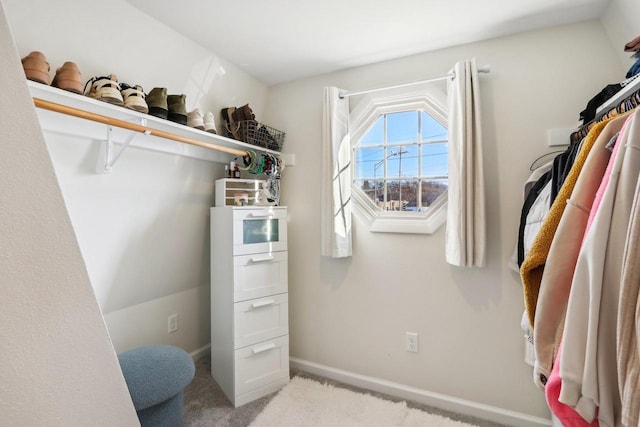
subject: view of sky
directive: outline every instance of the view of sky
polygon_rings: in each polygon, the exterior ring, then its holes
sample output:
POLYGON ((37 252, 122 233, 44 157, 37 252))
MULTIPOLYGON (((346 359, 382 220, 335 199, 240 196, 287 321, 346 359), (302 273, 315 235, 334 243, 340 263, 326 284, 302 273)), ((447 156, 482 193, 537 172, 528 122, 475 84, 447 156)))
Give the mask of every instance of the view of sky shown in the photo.
POLYGON ((419 152, 418 141, 435 142, 427 144, 422 144, 422 152, 421 159, 423 176, 447 176, 447 147, 446 140, 448 136, 447 129, 425 112, 410 111, 408 112, 393 113, 387 115, 387 150, 380 146, 384 143, 384 116, 380 117, 360 141, 358 147, 363 147, 355 151, 355 160, 356 176, 360 179, 372 179, 384 176, 384 158, 387 157, 387 169, 389 177, 400 177, 404 179, 419 176, 419 152))

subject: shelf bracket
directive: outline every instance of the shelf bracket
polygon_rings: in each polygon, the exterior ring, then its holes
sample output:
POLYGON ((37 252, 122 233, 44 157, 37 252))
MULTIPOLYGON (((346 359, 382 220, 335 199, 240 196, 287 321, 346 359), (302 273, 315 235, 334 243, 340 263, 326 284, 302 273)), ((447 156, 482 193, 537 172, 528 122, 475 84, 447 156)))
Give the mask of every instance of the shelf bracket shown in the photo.
MULTIPOLYGON (((148 129, 141 133, 134 131, 132 131, 119 149, 115 152, 115 143, 112 136, 113 128, 111 125, 107 125, 107 134, 105 148, 105 156, 104 173, 111 173, 113 167, 117 161, 136 136, 140 134, 147 136, 151 133, 148 129)), ((146 118, 139 118, 136 120, 138 125, 142 126, 146 126, 146 118)))

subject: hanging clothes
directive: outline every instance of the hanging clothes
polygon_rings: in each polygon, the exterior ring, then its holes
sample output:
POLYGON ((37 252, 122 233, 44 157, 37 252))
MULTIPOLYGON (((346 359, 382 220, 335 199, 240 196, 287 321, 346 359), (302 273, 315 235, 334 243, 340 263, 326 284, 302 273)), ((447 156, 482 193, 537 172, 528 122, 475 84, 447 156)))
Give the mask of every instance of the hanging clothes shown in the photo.
POLYGON ((630 215, 640 168, 640 119, 633 113, 616 146, 618 152, 613 165, 611 176, 587 234, 577 262, 566 312, 562 351, 559 368, 562 385, 559 401, 575 408, 586 421, 593 420, 597 408, 600 425, 608 427, 620 426, 622 404, 618 390, 616 331, 623 255, 630 215))
POLYGON ((533 244, 531 250, 523 262, 520 273, 523 285, 525 305, 530 324, 533 328, 540 283, 551 243, 566 204, 565 202, 570 196, 576 181, 585 162, 588 154, 600 133, 608 121, 597 123, 585 139, 568 176, 550 210, 548 215, 533 244))
POLYGON ((536 357, 536 364, 534 370, 534 381, 543 388, 550 374, 558 342, 561 336, 564 316, 577 259, 580 251, 592 205, 608 164, 611 153, 606 147, 612 137, 618 134, 627 117, 620 117, 609 122, 597 138, 587 158, 563 213, 552 241, 540 286, 534 324, 534 345, 536 357))

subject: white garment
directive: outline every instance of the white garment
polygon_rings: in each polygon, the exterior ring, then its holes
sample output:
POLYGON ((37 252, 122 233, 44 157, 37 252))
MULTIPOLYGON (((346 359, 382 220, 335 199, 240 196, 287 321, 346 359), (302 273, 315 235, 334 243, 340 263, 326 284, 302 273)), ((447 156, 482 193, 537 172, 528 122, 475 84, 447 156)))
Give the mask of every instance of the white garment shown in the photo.
MULTIPOLYGON (((545 185, 532 205, 526 218, 523 240, 525 258, 529 251, 550 209, 550 204, 552 181, 550 181, 545 185)), ((521 323, 521 328, 524 334, 526 340, 525 349, 525 362, 532 366, 535 365, 534 335, 529 320, 527 313, 525 309, 521 323)))
POLYGON ((478 73, 475 59, 457 62, 451 72, 455 73, 455 77, 448 85, 448 109, 449 153, 448 202, 446 232, 446 261, 454 266, 483 267, 486 261, 486 230, 483 161, 478 73))
POLYGON ((322 142, 322 166, 321 217, 321 255, 335 258, 348 257, 352 256, 351 201, 351 149, 349 129, 349 105, 347 99, 342 99, 338 96, 342 90, 334 87, 325 87, 324 92, 322 142))

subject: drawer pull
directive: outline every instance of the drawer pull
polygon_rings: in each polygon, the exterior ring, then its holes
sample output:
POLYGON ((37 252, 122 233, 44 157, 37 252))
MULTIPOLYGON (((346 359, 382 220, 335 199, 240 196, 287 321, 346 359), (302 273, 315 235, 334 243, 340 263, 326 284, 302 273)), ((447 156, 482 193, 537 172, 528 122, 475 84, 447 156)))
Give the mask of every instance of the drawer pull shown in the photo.
POLYGON ((258 354, 267 351, 276 347, 275 343, 271 343, 258 347, 252 348, 253 354, 258 354))
POLYGON ((275 300, 271 299, 270 300, 266 300, 258 302, 252 303, 251 306, 252 309, 258 308, 271 305, 275 303, 275 300))
POLYGON ((250 263, 256 263, 273 261, 275 257, 271 256, 266 256, 264 257, 253 257, 249 259, 250 263))
POLYGON ((265 212, 263 213, 252 213, 248 214, 247 218, 273 218, 274 214, 269 212, 265 212))

